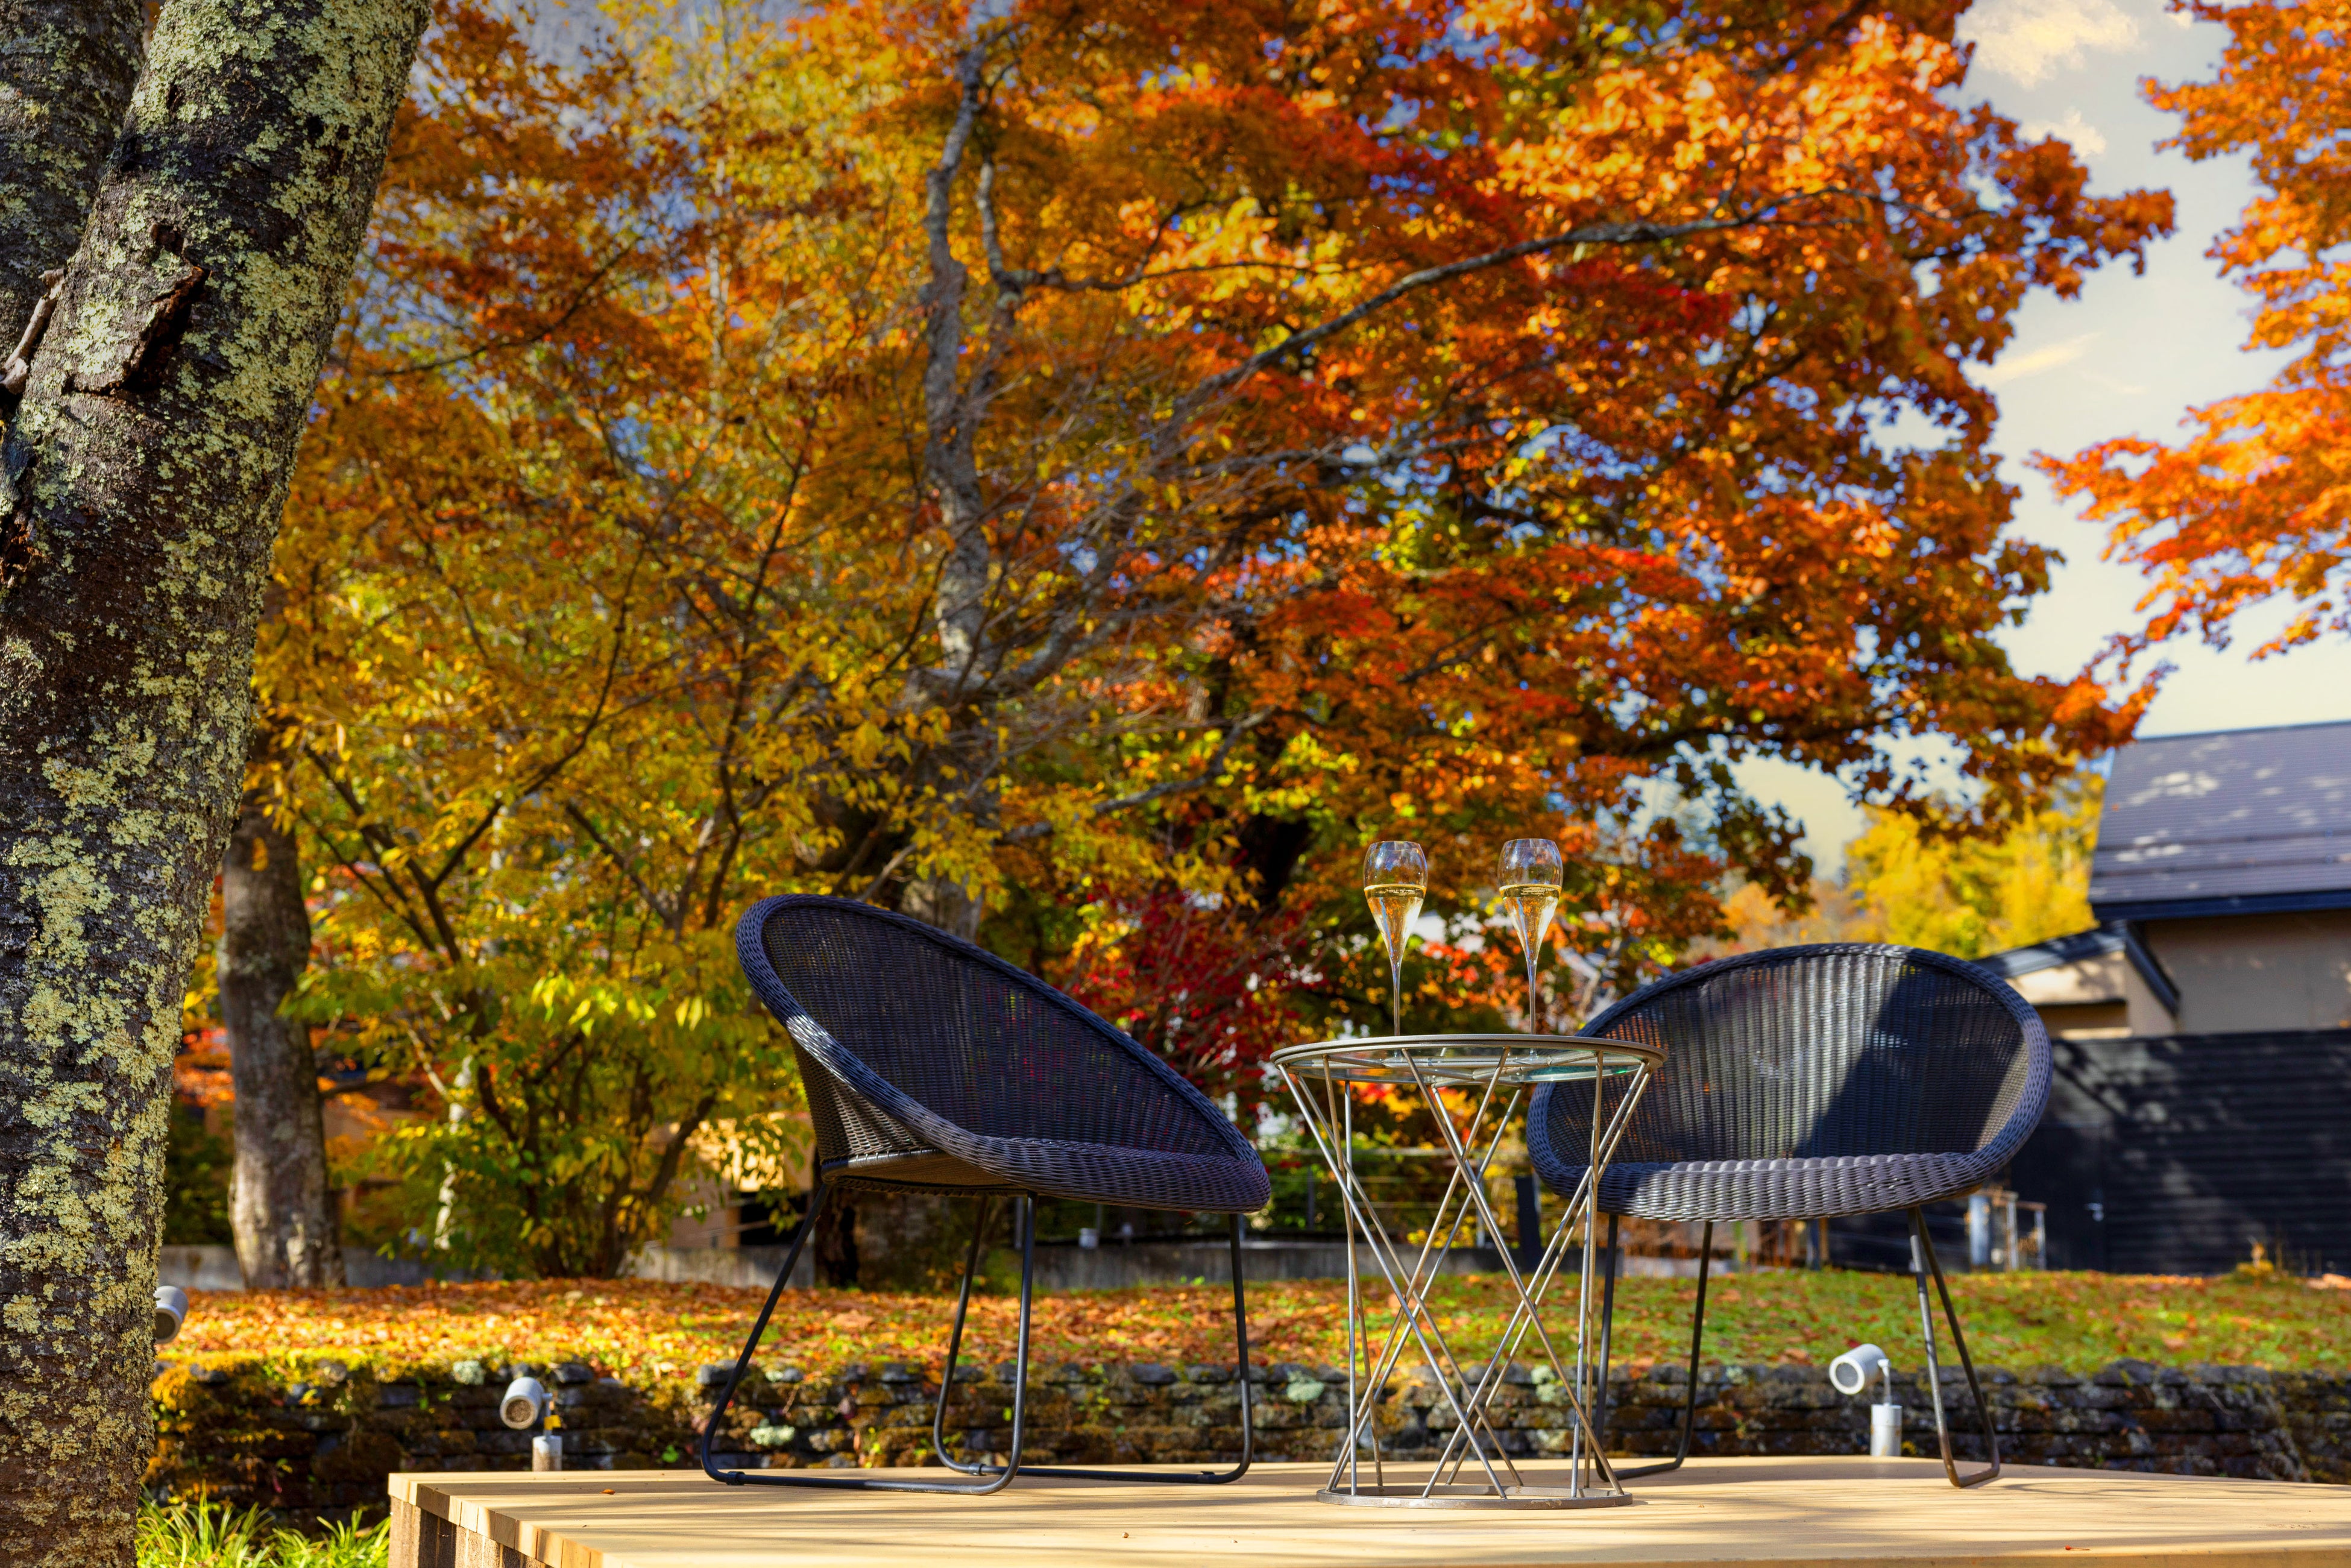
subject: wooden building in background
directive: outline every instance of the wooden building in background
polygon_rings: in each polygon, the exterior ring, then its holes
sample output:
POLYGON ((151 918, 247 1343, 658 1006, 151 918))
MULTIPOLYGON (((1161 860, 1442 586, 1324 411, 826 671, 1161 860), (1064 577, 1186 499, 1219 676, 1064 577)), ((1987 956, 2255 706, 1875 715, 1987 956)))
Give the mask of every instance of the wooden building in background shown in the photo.
POLYGON ((2116 755, 2100 823, 2089 893, 2097 927, 1979 960, 2009 979, 2041 1013, 2052 1035, 2057 1076, 2047 1117, 2011 1171, 2018 1192, 2048 1202, 2050 1265, 2143 1272, 2214 1273, 2248 1260, 2256 1242, 2282 1264, 2306 1271, 2351 1271, 2351 723, 2169 737, 2138 742, 2116 755))

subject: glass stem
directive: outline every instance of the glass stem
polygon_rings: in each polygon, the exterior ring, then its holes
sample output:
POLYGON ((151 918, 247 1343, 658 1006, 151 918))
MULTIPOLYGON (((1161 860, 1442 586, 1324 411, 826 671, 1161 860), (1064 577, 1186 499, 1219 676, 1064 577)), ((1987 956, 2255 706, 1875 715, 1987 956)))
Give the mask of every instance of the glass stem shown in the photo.
POLYGON ((1541 1033, 1541 1019, 1538 1006, 1538 987, 1537 982, 1538 962, 1537 950, 1529 948, 1526 957, 1529 1001, 1529 1033, 1541 1033))
POLYGON ((1400 977, 1401 965, 1399 959, 1392 961, 1392 1036, 1400 1036, 1400 977))

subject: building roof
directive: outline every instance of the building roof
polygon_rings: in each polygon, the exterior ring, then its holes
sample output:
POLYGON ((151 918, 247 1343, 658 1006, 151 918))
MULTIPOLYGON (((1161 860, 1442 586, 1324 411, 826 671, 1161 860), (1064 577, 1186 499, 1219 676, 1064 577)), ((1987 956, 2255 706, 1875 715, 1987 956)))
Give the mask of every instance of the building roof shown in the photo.
POLYGON ((2026 976, 2065 966, 2082 964, 2122 952, 2163 1006, 2176 1014, 2180 1001, 2175 981, 2131 927, 2119 919, 2099 926, 1973 959, 1972 963, 2012 982, 2026 976))
POLYGON ((2003 978, 2012 980, 2028 974, 2105 956, 2124 949, 2126 941, 2123 926, 2115 923, 1970 960, 2003 978))
POLYGON ((2136 742, 2116 753, 2106 790, 2089 890, 2093 910, 2103 922, 2351 907, 2351 722, 2165 737, 2136 742))

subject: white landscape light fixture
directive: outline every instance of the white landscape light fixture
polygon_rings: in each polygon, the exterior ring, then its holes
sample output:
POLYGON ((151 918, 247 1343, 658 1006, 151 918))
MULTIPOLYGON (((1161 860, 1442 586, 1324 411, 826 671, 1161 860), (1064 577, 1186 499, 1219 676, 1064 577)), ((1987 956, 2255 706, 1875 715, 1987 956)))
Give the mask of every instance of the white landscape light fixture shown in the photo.
POLYGON ((178 1286, 162 1285, 154 1289, 153 1342, 160 1345, 174 1338, 184 1322, 188 1309, 188 1299, 184 1290, 178 1286))
POLYGON ((535 1425, 545 1414, 548 1405, 547 1394, 543 1385, 534 1376, 523 1375, 512 1379, 500 1402, 500 1418, 510 1429, 524 1430, 535 1425))
POLYGON ((1832 1384, 1839 1392, 1852 1396, 1865 1392, 1872 1376, 1882 1378, 1883 1400, 1871 1406, 1870 1458, 1897 1458, 1901 1451, 1901 1406, 1893 1400, 1890 1379, 1895 1369, 1886 1353, 1876 1344, 1865 1343, 1836 1357, 1828 1366, 1832 1384))
MULTIPOLYGON (((535 1376, 515 1376, 501 1397, 499 1410, 501 1421, 512 1430, 527 1430, 538 1423, 547 1415, 550 1402, 545 1388, 535 1376)), ((532 1469, 536 1471, 561 1470, 561 1438, 559 1434, 541 1433, 532 1436, 532 1469)))

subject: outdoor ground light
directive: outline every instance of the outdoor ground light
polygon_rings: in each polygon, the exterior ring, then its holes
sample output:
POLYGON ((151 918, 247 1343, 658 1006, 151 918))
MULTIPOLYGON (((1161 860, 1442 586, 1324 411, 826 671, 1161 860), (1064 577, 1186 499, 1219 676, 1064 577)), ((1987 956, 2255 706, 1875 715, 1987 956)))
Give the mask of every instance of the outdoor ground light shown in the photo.
POLYGON ((163 1285, 154 1288, 153 1342, 160 1345, 174 1339, 184 1321, 188 1308, 188 1299, 184 1290, 177 1286, 163 1285))
POLYGON ((546 1413, 549 1403, 544 1386, 534 1377, 525 1375, 514 1378, 503 1395, 500 1404, 500 1418, 511 1429, 525 1430, 537 1424, 546 1413))
MULTIPOLYGON (((550 1403, 546 1388, 533 1376, 518 1376, 511 1381, 499 1403, 500 1420, 512 1430, 526 1430, 539 1423, 548 1414, 550 1403)), ((532 1468, 535 1472, 561 1470, 561 1437, 558 1434, 541 1432, 532 1437, 532 1468)))
POLYGON ((1883 1379, 1883 1401, 1872 1406, 1869 1452, 1871 1458, 1896 1458, 1901 1452, 1901 1406, 1894 1402, 1891 1387, 1892 1364, 1881 1347, 1865 1343, 1836 1357, 1828 1366, 1832 1385, 1847 1396, 1864 1393, 1873 1375, 1883 1379))

